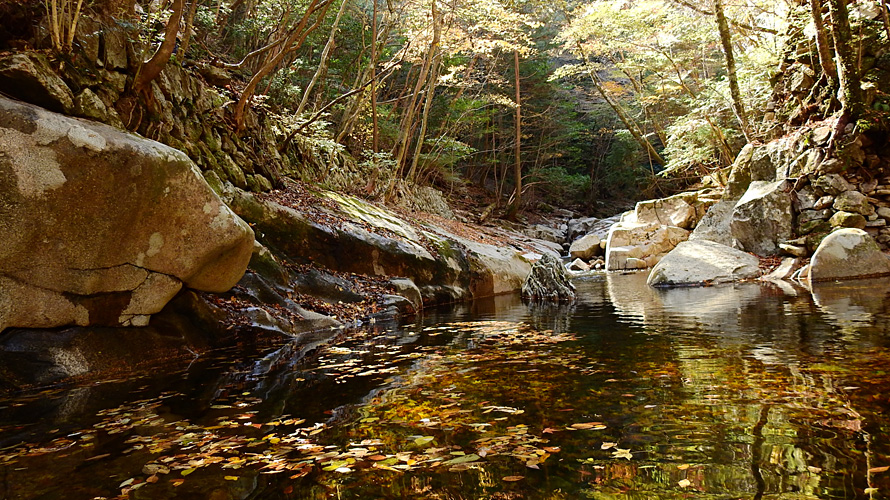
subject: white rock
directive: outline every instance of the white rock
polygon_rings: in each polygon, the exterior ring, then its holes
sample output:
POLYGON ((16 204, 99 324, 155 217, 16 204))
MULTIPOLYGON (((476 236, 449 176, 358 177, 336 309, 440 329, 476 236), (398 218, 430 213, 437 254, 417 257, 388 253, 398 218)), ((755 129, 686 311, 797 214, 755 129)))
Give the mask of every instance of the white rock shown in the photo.
POLYGON ((847 228, 835 231, 823 239, 813 255, 807 276, 810 283, 821 281, 850 279, 855 278, 886 275, 890 274, 890 257, 882 253, 877 243, 863 230, 852 228, 847 228))
POLYGON ((584 259, 589 259, 599 254, 601 239, 597 234, 590 233, 573 242, 569 250, 570 257, 584 259))
POLYGON ((728 282, 755 277, 760 274, 758 258, 754 256, 722 244, 705 240, 681 242, 674 250, 669 253, 652 269, 647 282, 650 286, 674 286, 710 284, 728 282))

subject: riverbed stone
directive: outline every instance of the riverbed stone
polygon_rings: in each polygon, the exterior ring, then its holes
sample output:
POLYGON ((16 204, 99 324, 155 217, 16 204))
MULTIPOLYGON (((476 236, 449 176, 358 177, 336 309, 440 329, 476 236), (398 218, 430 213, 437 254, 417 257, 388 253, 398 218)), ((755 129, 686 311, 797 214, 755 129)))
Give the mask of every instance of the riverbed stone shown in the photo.
POLYGON ((635 211, 637 221, 641 223, 680 227, 686 229, 691 229, 697 221, 697 211, 690 201, 694 201, 694 195, 680 194, 666 198, 642 201, 636 204, 635 211))
POLYGON ((836 231, 826 237, 820 244, 813 255, 807 274, 807 278, 811 283, 821 281, 850 279, 854 278, 890 275, 890 256, 885 255, 873 238, 861 229, 851 228, 844 228, 836 231))
POLYGON ((683 241, 662 259, 651 271, 647 283, 651 286, 680 286, 714 284, 741 280, 760 276, 759 259, 755 256, 722 244, 706 240, 683 241))
POLYGON ((541 300, 564 301, 572 301, 575 297, 575 288, 569 280, 564 267, 558 258, 545 254, 540 260, 533 265, 528 276, 521 286, 522 297, 541 300))
POLYGON ((788 191, 789 183, 783 180, 773 182, 753 181, 745 194, 734 207, 730 224, 732 236, 740 249, 760 255, 773 255, 777 253, 779 241, 791 239, 792 233, 792 213, 791 196, 788 191))
POLYGON ((93 122, 62 116, 35 106, 0 97, 0 242, 0 252, 0 327, 51 327, 75 324, 121 326, 146 324, 150 315, 159 311, 182 287, 221 293, 235 285, 243 275, 253 250, 253 232, 246 223, 234 215, 209 187, 195 165, 181 151, 93 122))
POLYGON ((601 241, 601 237, 593 233, 589 233, 575 241, 571 244, 569 251, 570 256, 574 258, 585 259, 589 259, 600 254, 601 249, 600 245, 601 241))

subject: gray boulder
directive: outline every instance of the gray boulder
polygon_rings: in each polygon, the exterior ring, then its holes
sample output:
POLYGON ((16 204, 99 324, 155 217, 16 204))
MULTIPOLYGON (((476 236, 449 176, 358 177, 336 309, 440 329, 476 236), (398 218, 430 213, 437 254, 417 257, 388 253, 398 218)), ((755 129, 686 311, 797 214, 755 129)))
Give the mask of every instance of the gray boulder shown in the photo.
POLYGON ((734 207, 730 224, 732 236, 742 250, 765 256, 778 253, 778 243, 792 238, 792 200, 786 180, 771 182, 753 181, 745 194, 734 207))
POLYGON ((234 286, 243 275, 252 254, 254 237, 249 226, 233 214, 209 187, 195 165, 180 151, 101 124, 58 115, 36 107, 0 97, 0 242, 0 330, 7 327, 52 327, 73 324, 79 325, 140 326, 147 323, 150 315, 159 311, 183 286, 220 293, 234 286))
POLYGON ((730 225, 732 218, 732 213, 737 201, 732 200, 725 200, 712 205, 696 226, 689 238, 690 241, 699 240, 707 240, 716 242, 728 246, 732 246, 732 239, 730 225))
POLYGON ((741 280, 759 276, 759 258, 731 247, 707 240, 683 241, 664 257, 650 272, 647 282, 650 286, 663 287, 714 284, 741 280))
POLYGON ((53 111, 68 113, 73 112, 75 107, 74 96, 71 90, 57 74, 53 72, 44 56, 35 54, 29 55, 20 53, 0 58, 0 90, 8 95, 53 111))
POLYGON ((877 243, 864 230, 853 228, 836 230, 821 241, 814 254, 807 272, 807 277, 810 283, 822 281, 849 279, 890 275, 890 257, 882 253, 877 243))

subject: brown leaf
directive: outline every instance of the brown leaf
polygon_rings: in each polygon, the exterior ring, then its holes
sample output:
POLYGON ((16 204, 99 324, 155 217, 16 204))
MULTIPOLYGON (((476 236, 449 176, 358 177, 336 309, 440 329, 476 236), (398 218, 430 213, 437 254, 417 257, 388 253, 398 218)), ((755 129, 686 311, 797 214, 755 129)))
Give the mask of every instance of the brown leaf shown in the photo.
POLYGON ((521 476, 515 475, 517 476, 506 476, 502 478, 503 481, 512 482, 519 481, 525 478, 523 477, 525 476, 521 476))
POLYGON ((882 466, 880 467, 873 467, 868 469, 868 473, 877 473, 884 472, 888 470, 890 470, 890 466, 882 466))

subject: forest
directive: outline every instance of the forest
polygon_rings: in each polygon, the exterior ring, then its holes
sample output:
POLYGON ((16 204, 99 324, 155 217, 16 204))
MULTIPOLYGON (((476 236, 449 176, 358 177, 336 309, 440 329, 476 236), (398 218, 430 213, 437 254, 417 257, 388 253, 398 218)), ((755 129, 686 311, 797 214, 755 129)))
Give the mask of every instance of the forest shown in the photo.
MULTIPOLYGON (((42 20, 39 28, 61 64, 78 64, 83 55, 74 38, 79 19, 85 15, 126 26, 132 36, 138 36, 144 62, 130 85, 132 92, 145 91, 167 63, 198 69, 223 92, 232 134, 245 134, 245 109, 268 114, 277 125, 277 134, 286 145, 297 136, 324 150, 347 153, 376 172, 365 189, 391 201, 409 186, 428 185, 450 193, 470 185, 482 187, 498 209, 511 219, 521 207, 569 206, 591 211, 618 203, 666 195, 707 178, 716 183, 745 143, 776 138, 786 121, 832 114, 845 102, 859 114, 863 100, 858 83, 880 61, 862 49, 888 28, 887 13, 878 3, 811 0, 690 2, 686 0, 549 1, 455 0, 181 0, 142 2, 131 0, 47 0, 2 8, 11 19, 31 15, 42 20), (818 72, 801 76, 804 95, 786 96, 776 86, 785 62, 806 56, 818 72)), ((27 38, 18 24, 3 24, 0 39, 27 38)), ((880 112, 888 106, 880 86, 868 111, 880 112)))

